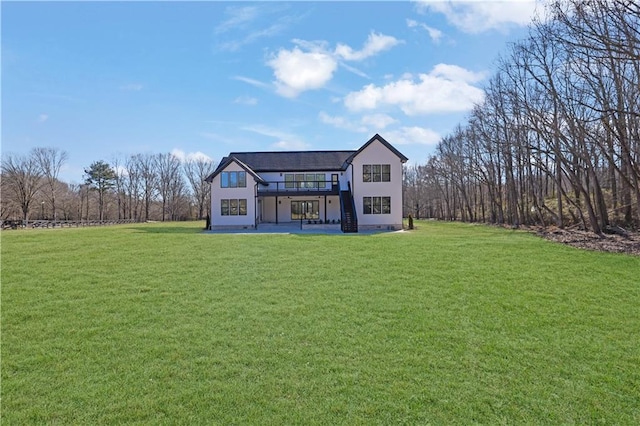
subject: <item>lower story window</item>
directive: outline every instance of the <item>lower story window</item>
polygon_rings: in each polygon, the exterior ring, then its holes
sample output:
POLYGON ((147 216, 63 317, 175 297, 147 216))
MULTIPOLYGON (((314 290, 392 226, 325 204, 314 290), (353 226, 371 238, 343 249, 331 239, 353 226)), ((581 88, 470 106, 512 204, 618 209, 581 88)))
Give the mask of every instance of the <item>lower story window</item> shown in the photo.
POLYGON ((363 197, 363 214, 391 214, 391 197, 363 197))
POLYGON ((221 199, 221 215, 226 216, 247 215, 247 199, 221 199))

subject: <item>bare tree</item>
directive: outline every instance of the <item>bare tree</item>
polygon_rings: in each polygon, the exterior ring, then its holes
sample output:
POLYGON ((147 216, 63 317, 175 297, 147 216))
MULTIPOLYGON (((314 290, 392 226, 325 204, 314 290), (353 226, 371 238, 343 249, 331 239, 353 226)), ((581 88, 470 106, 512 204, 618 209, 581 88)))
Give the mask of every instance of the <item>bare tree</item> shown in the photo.
POLYGON ((31 207, 36 195, 42 186, 44 173, 33 150, 29 155, 21 155, 9 153, 3 156, 2 165, 3 182, 4 186, 9 192, 9 195, 3 191, 2 195, 4 204, 7 195, 11 196, 16 204, 20 206, 23 221, 28 221, 31 207))
POLYGON ((157 185, 158 191, 162 205, 162 221, 166 220, 168 215, 170 220, 175 218, 184 190, 184 181, 180 171, 181 171, 179 159, 170 153, 158 154, 154 157, 155 163, 155 168, 158 176, 157 185))
POLYGON ((214 171, 215 165, 211 159, 202 157, 187 159, 184 164, 184 170, 192 191, 197 207, 197 219, 203 219, 205 215, 205 210, 209 203, 208 201, 210 197, 210 185, 204 180, 214 171))
POLYGON ((132 162, 135 163, 135 169, 137 172, 142 195, 142 197, 144 208, 144 220, 146 221, 150 220, 150 211, 151 205, 157 193, 158 181, 158 174, 156 168, 155 156, 150 154, 137 154, 132 158, 132 162))
POLYGON ((61 169, 68 159, 68 154, 66 151, 56 148, 49 147, 45 148, 35 148, 33 152, 43 173, 43 175, 47 188, 46 194, 51 208, 52 218, 55 222, 58 218, 56 200, 56 190, 58 183, 58 177, 61 169))

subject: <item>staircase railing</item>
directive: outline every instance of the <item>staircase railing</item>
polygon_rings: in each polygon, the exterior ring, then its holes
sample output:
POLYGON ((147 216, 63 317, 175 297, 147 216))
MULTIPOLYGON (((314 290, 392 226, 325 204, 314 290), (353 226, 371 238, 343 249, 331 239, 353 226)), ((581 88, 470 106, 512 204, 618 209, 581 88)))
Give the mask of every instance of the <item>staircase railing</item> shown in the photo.
POLYGON ((340 192, 341 223, 341 230, 346 233, 347 232, 357 232, 358 228, 357 222, 357 218, 354 200, 351 191, 351 186, 349 181, 348 184, 348 189, 340 192))

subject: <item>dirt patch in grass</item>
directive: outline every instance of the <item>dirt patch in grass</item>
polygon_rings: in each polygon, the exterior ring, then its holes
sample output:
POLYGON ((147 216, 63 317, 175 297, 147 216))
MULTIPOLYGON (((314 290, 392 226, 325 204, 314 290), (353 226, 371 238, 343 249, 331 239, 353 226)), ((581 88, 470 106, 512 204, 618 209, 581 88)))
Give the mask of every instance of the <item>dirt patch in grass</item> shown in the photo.
POLYGON ((531 228, 531 231, 546 239, 579 248, 606 252, 625 253, 640 256, 640 233, 627 232, 627 236, 612 234, 604 234, 601 236, 589 231, 574 229, 562 229, 555 227, 551 227, 543 228, 540 227, 536 228, 531 228))

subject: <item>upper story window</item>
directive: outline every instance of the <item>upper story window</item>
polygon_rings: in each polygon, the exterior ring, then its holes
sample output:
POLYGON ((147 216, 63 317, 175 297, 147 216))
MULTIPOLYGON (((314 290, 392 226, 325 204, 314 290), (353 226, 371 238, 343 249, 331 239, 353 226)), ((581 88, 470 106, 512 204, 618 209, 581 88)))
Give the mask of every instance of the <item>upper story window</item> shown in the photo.
POLYGON ((390 168, 390 164, 364 164, 363 167, 363 182, 390 182, 391 172, 390 168))
POLYGON ((310 173, 304 174, 300 173, 298 174, 288 173, 284 175, 285 181, 285 189, 292 189, 319 188, 321 189, 326 188, 327 183, 325 182, 326 177, 324 173, 310 173))
POLYGON ((222 172, 221 175, 221 181, 220 179, 221 188, 227 188, 246 187, 246 171, 232 171, 230 172, 222 172))

